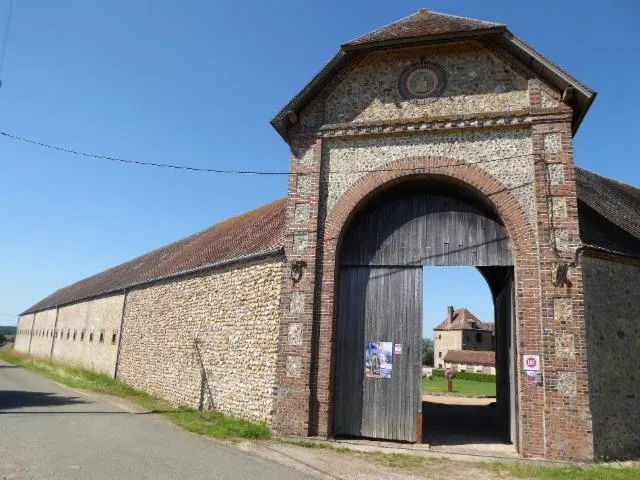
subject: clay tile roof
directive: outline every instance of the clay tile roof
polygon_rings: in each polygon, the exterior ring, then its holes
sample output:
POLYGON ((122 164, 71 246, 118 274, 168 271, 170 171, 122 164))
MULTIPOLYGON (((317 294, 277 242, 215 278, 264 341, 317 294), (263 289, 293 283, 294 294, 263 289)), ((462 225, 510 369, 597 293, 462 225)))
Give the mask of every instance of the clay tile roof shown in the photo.
POLYGON ((485 330, 492 331, 493 327, 492 323, 486 323, 481 321, 465 308, 459 308, 454 311, 453 317, 453 321, 450 323, 447 317, 433 330, 485 330))
POLYGON ((610 251, 640 257, 640 189, 599 175, 584 169, 576 168, 576 187, 577 191, 580 234, 583 243, 610 251))
POLYGON ((391 42, 410 39, 421 39, 425 37, 442 36, 472 32, 479 32, 487 30, 505 29, 504 25, 475 19, 449 15, 423 9, 415 13, 378 29, 361 36, 344 44, 344 47, 352 47, 383 42, 391 42))
POLYGON ((444 362, 449 363, 472 364, 478 365, 495 366, 495 352, 491 351, 483 351, 461 350, 454 350, 452 351, 448 351, 444 358, 444 362))
POLYGON ((223 221, 203 231, 179 240, 107 270, 60 289, 29 308, 24 313, 34 312, 121 290, 137 285, 149 283, 229 261, 238 260, 254 254, 274 252, 282 248, 284 231, 286 198, 282 198, 256 209, 223 221))

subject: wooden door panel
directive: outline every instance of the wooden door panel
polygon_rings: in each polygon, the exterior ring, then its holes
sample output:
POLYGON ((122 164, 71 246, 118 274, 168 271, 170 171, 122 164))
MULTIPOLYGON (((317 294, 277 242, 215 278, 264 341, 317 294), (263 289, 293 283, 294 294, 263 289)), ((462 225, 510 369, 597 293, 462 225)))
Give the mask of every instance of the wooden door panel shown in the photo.
POLYGON ((340 283, 340 305, 338 314, 335 401, 335 434, 351 435, 394 440, 416 441, 416 416, 419 410, 421 398, 420 357, 422 308, 422 269, 413 267, 400 268, 378 267, 346 267, 341 270, 340 283), (392 356, 391 378, 375 378, 365 377, 365 345, 369 342, 391 342, 392 356), (401 345, 401 353, 396 354, 394 345, 401 345))

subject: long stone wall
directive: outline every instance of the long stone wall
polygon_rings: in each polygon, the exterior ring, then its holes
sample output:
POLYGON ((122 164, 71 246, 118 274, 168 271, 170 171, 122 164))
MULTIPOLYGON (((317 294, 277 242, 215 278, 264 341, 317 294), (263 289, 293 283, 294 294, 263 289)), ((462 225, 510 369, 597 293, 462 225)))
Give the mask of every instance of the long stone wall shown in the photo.
POLYGON ((171 281, 166 281, 130 291, 127 296, 120 358, 116 377, 134 387, 158 395, 176 404, 196 408, 201 407, 250 420, 270 423, 272 414, 279 322, 279 309, 283 259, 278 256, 237 264, 171 281))
POLYGON ((18 320, 16 336, 14 346, 14 350, 23 353, 28 353, 32 330, 34 318, 34 314, 27 314, 25 315, 21 315, 18 320))
POLYGON ((52 359, 63 363, 75 365, 91 370, 114 376, 118 345, 118 339, 124 299, 124 294, 116 295, 87 301, 62 307, 58 310, 57 332, 54 336, 52 359))
POLYGON ((75 304, 23 315, 19 318, 18 327, 14 349, 19 352, 53 360, 66 364, 80 367, 114 376, 122 311, 124 299, 124 294, 83 301, 75 304))
POLYGON ((33 325, 33 335, 28 353, 34 356, 44 358, 49 358, 51 354, 56 315, 57 310, 55 308, 47 310, 41 311, 35 314, 33 325))
POLYGON ((589 377, 595 455, 599 458, 638 458, 640 454, 640 374, 634 357, 640 350, 640 299, 638 295, 640 288, 640 265, 584 256, 582 260, 589 377))

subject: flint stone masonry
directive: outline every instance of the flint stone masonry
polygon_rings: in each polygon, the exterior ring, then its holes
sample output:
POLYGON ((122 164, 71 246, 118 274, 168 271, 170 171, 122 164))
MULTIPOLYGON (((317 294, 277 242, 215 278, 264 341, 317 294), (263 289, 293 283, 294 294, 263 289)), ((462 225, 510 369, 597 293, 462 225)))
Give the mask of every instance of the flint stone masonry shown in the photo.
POLYGON ((561 228, 550 230, 550 241, 552 246, 555 246, 556 249, 560 251, 567 251, 569 248, 569 233, 567 229, 561 228))
POLYGON ((304 251, 308 244, 308 237, 307 233, 297 233, 293 235, 293 248, 294 252, 299 253, 304 251))
POLYGON ((14 347, 15 350, 22 353, 28 353, 34 317, 33 313, 19 316, 17 328, 18 332, 16 335, 14 347))
POLYGON ((325 170, 329 171, 324 180, 327 200, 326 212, 329 212, 339 197, 369 171, 382 167, 390 162, 413 156, 439 156, 473 164, 491 175, 508 188, 528 214, 532 224, 536 224, 535 219, 535 206, 533 188, 533 157, 527 155, 533 152, 532 140, 528 129, 496 129, 485 131, 475 131, 439 134, 415 134, 411 136, 370 137, 364 138, 327 139, 323 144, 323 163, 325 170))
POLYGON ((561 324, 570 324, 573 319, 573 310, 572 306, 571 299, 567 298, 554 298, 553 304, 554 322, 561 324))
POLYGON ((304 222, 308 220, 310 215, 310 205, 307 203, 298 203, 295 207, 294 218, 296 222, 304 222))
POLYGON ((557 218, 566 217, 566 199, 563 197, 552 197, 548 199, 548 206, 549 210, 553 216, 553 217, 557 218))
POLYGON ((301 378, 302 368, 302 360, 300 356, 288 356, 286 360, 286 369, 288 377, 297 378, 301 378))
POLYGON ((134 387, 162 397, 177 405, 208 408, 233 416, 270 424, 272 411, 278 336, 280 295, 283 263, 280 256, 230 266, 133 290, 128 293, 120 358, 117 378, 134 387))
POLYGON ((43 358, 50 358, 53 339, 53 333, 55 326, 56 313, 57 311, 55 308, 38 312, 35 315, 33 329, 35 333, 32 338, 29 352, 31 355, 43 358))
POLYGON ((311 166, 314 161, 314 157, 313 150, 307 147, 303 147, 298 149, 297 156, 299 164, 305 166, 311 166))
POLYGON ((124 294, 100 298, 66 306, 59 308, 57 329, 61 335, 54 339, 53 360, 114 376, 117 353, 119 332, 124 300, 124 294), (84 341, 80 341, 79 334, 84 329, 87 333, 84 341), (111 343, 113 332, 117 332, 116 337, 116 344, 111 343), (100 342, 100 331, 104 332, 103 343, 100 342), (93 342, 89 342, 89 334, 94 333, 93 342), (78 331, 78 336, 73 341, 73 331, 78 331), (67 332, 71 332, 68 339, 67 332))
POLYGON ((576 392, 576 377, 575 372, 558 372, 557 374, 556 387, 555 385, 557 391, 567 397, 573 396, 576 392))
POLYGON ((549 93, 548 93, 543 87, 540 92, 541 104, 543 108, 555 108, 559 106, 560 104, 559 100, 557 100, 549 93))
POLYGON ((555 356, 566 359, 570 359, 575 357, 575 335, 568 333, 557 333, 555 339, 555 356))
POLYGON ((301 323, 291 323, 288 327, 288 341, 289 345, 302 345, 303 341, 303 327, 301 323))
POLYGON ((596 458, 638 458, 640 451, 640 374, 634 357, 640 350, 640 264, 583 256, 582 260, 587 338, 588 366, 590 381, 590 401, 593 420, 594 445, 596 458))
POLYGON ((564 164, 550 164, 548 166, 549 180, 552 185, 558 185, 564 183, 564 164))
POLYGON ((563 150, 562 149, 561 134, 557 132, 552 132, 544 135, 543 140, 543 147, 545 152, 550 153, 557 153, 563 150))
POLYGON ((289 309, 290 313, 301 313, 303 310, 305 297, 303 293, 297 292, 293 292, 290 297, 290 304, 289 309))
POLYGON ((298 174, 297 177, 296 190, 298 194, 305 194, 309 192, 311 187, 311 175, 306 175, 298 174))
POLYGON ((476 42, 459 42, 454 44, 408 48, 398 51, 375 52, 367 55, 340 83, 327 98, 325 124, 404 119, 442 115, 463 114, 471 112, 499 112, 523 109, 529 106, 528 81, 522 76, 480 44, 476 42), (398 78, 405 68, 423 59, 438 63, 446 71, 447 83, 442 96, 436 101, 423 105, 417 105, 401 97, 398 87, 398 78))

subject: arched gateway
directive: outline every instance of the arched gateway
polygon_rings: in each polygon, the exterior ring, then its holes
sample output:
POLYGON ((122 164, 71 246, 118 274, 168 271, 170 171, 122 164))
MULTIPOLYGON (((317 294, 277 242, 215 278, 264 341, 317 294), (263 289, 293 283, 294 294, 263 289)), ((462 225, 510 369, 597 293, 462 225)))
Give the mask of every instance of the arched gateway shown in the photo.
POLYGON ((574 262, 579 236, 571 139, 595 94, 509 33, 503 25, 422 11, 344 44, 338 54, 271 122, 292 148, 284 245, 286 261, 283 275, 280 330, 273 425, 282 434, 331 436, 341 434, 415 441, 420 405, 417 349, 420 333, 420 269, 426 265, 476 265, 493 291, 497 325, 498 409, 503 438, 514 442, 522 455, 552 458, 593 458, 591 430, 581 267, 574 262), (365 373, 365 367, 378 368, 371 351, 389 347, 376 341, 402 345, 390 379, 378 381, 365 373), (538 376, 528 374, 522 366, 522 355, 536 355, 542 366, 538 376))
POLYGON ((507 231, 489 202, 467 186, 438 179, 410 177, 406 180, 382 191, 364 205, 347 226, 340 248, 336 309, 337 313, 334 394, 334 434, 422 442, 421 348, 422 340, 422 266, 475 266, 482 272, 490 285, 496 307, 497 369, 499 377, 497 382, 499 419, 505 440, 515 440, 515 376, 512 343, 512 318, 513 264, 507 231), (377 363, 379 356, 388 357, 387 371, 383 373, 377 363), (387 346, 390 352, 370 352, 378 348, 380 342, 387 346))

